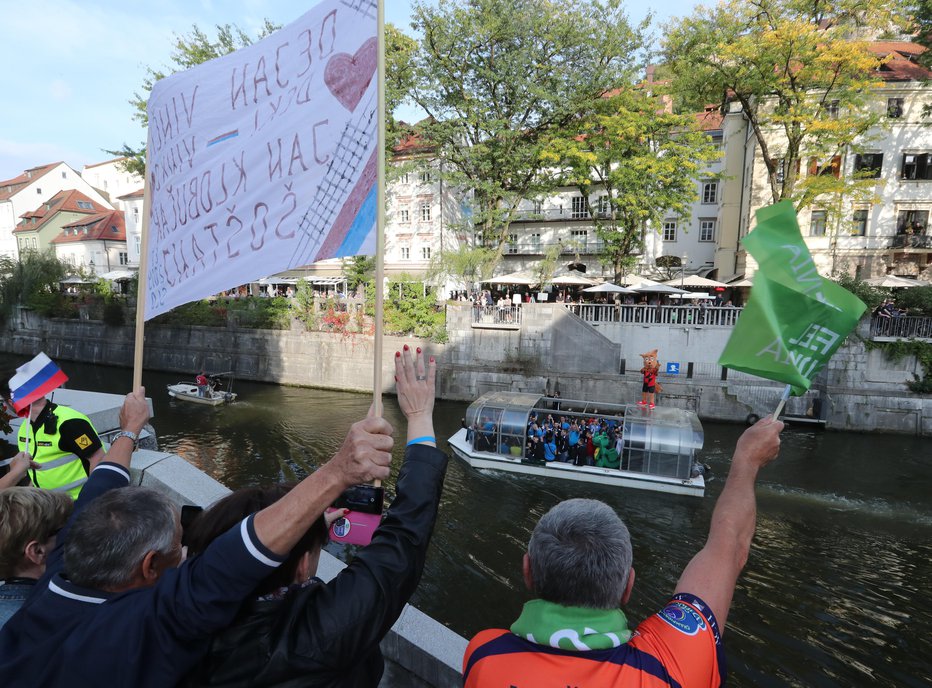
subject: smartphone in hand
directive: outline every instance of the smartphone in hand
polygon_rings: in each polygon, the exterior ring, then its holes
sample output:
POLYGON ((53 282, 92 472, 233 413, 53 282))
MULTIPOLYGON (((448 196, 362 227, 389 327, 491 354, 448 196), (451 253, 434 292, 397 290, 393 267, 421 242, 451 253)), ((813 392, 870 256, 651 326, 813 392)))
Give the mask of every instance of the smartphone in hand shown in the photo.
POLYGON ((328 512, 341 508, 349 509, 344 516, 336 520, 330 527, 330 538, 335 541, 349 544, 366 545, 370 543, 373 535, 381 520, 384 503, 384 491, 382 487, 376 487, 372 485, 356 485, 346 490, 334 503, 328 512))

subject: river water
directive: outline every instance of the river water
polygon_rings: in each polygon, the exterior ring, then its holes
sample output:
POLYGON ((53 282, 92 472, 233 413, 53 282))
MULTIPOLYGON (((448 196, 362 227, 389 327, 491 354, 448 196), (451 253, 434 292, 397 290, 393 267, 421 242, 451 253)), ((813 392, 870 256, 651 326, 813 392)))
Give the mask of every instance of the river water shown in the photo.
MULTIPOLYGON (((760 475, 758 527, 749 562, 737 588, 725 635, 730 686, 928 686, 932 684, 932 467, 928 440, 899 436, 791 430, 784 431, 781 457, 760 475)), ((520 561, 532 528, 542 514, 560 500, 582 495, 612 504, 628 524, 633 538, 637 583, 627 615, 633 624, 661 608, 688 559, 702 546, 722 479, 712 481, 703 499, 478 471, 451 457, 439 517, 423 577, 412 603, 467 638, 484 627, 508 627, 527 598, 520 575, 520 561)), ((236 382, 240 401, 228 407, 208 408, 168 400, 164 385, 177 381, 175 376, 149 372, 143 378, 156 410, 153 422, 162 450, 177 453, 231 488, 302 477, 337 450, 350 424, 364 416, 371 397, 347 393, 236 382)), ((64 364, 74 388, 123 393, 132 379, 126 369, 64 364)), ((741 426, 706 423, 702 459, 723 477, 741 426)), ((447 437, 458 428, 467 404, 438 401, 435 417, 438 437, 447 437)), ((403 419, 392 397, 385 400, 385 415, 404 440, 403 419)), ((329 551, 345 559, 349 553, 332 544, 329 551)), ((395 472, 403 452, 397 448, 395 472)), ((395 476, 386 484, 391 495, 395 476)))

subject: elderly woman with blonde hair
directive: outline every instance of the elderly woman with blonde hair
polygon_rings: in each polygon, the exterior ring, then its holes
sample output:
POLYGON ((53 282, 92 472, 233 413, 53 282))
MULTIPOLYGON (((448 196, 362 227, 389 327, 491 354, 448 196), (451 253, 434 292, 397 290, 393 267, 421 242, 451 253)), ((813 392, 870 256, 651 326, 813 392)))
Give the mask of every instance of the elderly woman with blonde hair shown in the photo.
POLYGON ((55 547, 56 536, 72 512, 74 501, 65 493, 48 491, 30 487, 11 487, 0 491, 0 581, 0 628, 21 607, 31 592, 35 583, 44 573, 48 556, 55 547))

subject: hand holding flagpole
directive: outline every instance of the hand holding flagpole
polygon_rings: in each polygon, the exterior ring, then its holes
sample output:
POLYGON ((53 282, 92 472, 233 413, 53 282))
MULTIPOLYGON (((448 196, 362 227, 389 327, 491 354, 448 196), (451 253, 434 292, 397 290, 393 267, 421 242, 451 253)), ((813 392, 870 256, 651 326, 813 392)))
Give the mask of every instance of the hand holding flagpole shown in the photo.
POLYGON ((780 400, 772 416, 772 420, 776 421, 781 413, 791 393, 792 389, 792 385, 786 385, 785 389, 781 396, 780 400))

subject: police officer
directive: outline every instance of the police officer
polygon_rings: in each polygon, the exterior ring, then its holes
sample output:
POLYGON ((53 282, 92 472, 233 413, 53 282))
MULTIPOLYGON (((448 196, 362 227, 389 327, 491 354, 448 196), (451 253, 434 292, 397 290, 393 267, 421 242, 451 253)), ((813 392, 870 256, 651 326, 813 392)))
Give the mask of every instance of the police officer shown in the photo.
MULTIPOLYGON (((76 499, 86 481, 91 465, 96 465, 105 455, 101 440, 87 416, 69 407, 58 405, 43 397, 32 404, 30 418, 23 420, 18 432, 18 450, 29 453, 37 467, 27 471, 34 486, 41 488, 64 492, 76 499)), ((0 392, 6 402, 10 403, 9 376, 0 383, 0 392)))

